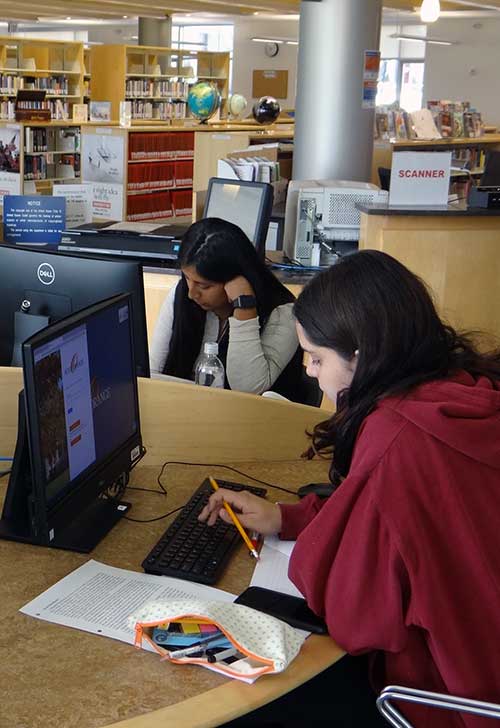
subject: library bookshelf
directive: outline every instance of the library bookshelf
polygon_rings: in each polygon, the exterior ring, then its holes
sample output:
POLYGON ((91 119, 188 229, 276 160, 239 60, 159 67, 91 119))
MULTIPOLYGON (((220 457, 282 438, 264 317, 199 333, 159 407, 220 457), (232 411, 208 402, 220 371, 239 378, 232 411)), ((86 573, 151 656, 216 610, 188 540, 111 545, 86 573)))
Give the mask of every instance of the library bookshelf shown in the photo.
POLYGON ((229 53, 201 51, 160 47, 123 45, 92 46, 90 53, 92 68, 106 69, 105 73, 94 74, 92 81, 92 101, 111 101, 111 118, 116 121, 119 117, 119 106, 121 101, 130 101, 132 108, 132 122, 138 124, 178 122, 187 117, 187 98, 189 85, 199 80, 205 80, 217 84, 222 98, 222 109, 225 108, 229 90, 229 53))
POLYGON ((196 203, 207 189, 209 177, 217 175, 217 161, 228 153, 243 149, 255 142, 262 142, 293 138, 293 130, 270 129, 260 134, 252 125, 246 126, 216 125, 199 125, 195 127, 175 126, 160 127, 155 125, 124 128, 114 126, 82 125, 82 182, 91 182, 102 191, 102 200, 93 202, 97 218, 137 222, 189 222, 197 217, 196 203))
POLYGON ((71 183, 80 181, 80 145, 81 129, 79 125, 69 121, 54 121, 50 123, 30 122, 0 122, 0 206, 2 206, 3 196, 9 194, 50 194, 54 183, 71 183))
POLYGON ((10 37, 0 37, 0 120, 15 121, 15 98, 18 90, 46 90, 45 108, 50 108, 53 120, 67 120, 72 118, 72 108, 75 103, 83 103, 83 71, 84 65, 83 44, 79 42, 29 39, 10 37))
POLYGON ((406 151, 452 151, 452 167, 462 167, 465 163, 473 176, 480 176, 483 172, 486 153, 490 150, 500 150, 500 134, 485 134, 476 138, 461 137, 457 138, 447 138, 432 140, 405 140, 389 142, 375 141, 372 168, 372 182, 379 185, 378 167, 390 168, 392 163, 392 156, 394 152, 406 151))

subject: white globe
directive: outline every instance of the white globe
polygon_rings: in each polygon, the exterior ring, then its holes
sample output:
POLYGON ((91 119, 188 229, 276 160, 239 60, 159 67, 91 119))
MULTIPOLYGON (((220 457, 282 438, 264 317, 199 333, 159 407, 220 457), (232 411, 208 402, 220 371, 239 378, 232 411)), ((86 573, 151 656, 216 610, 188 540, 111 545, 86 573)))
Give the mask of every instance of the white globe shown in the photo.
POLYGON ((246 109, 248 104, 247 99, 243 95, 239 94, 233 94, 229 97, 228 104, 228 110, 231 115, 236 117, 241 115, 246 109))

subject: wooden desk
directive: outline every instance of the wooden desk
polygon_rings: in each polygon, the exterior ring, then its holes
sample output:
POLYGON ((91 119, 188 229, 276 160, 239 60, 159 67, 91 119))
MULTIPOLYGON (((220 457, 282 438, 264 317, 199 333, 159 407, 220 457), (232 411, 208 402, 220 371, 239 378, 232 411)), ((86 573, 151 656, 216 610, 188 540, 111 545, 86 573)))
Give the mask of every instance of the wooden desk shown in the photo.
MULTIPOLYGON (((272 700, 309 679, 341 657, 343 653, 328 637, 311 637, 289 669, 281 675, 261 677, 252 687, 194 666, 175 666, 160 662, 157 656, 112 640, 30 618, 18 612, 20 607, 90 558, 85 555, 2 541, 0 545, 0 618, 2 650, 0 728, 38 728, 51 725, 61 728, 184 728, 217 726, 272 700)), ((232 463, 242 470, 268 481, 293 487, 309 481, 326 479, 327 461, 304 462, 298 458, 306 443, 303 433, 322 417, 317 409, 235 393, 166 382, 139 380, 143 439, 149 453, 133 474, 132 484, 155 489, 160 466, 166 459, 232 463)), ((90 556, 117 567, 140 571, 140 562, 165 528, 168 520, 145 524, 123 521, 114 528, 90 556)), ((131 516, 142 520, 165 513, 182 504, 207 473, 206 468, 173 466, 165 472, 168 496, 131 490, 126 494, 133 504, 131 516)), ((17 394, 22 385, 19 369, 0 368, 0 452, 5 455, 12 453, 16 434, 17 394)), ((247 585, 253 565, 243 545, 237 557, 230 562, 219 587, 237 593, 247 585)), ((211 469, 217 477, 234 477, 215 466, 211 469)), ((285 499, 286 495, 270 490, 270 497, 285 499)), ((1 480, 0 493, 4 493, 6 484, 1 480)))
POLYGON ((361 214, 360 249, 370 248, 380 250, 395 257, 425 281, 431 290, 440 315, 457 329, 480 330, 495 337, 500 337, 500 210, 477 209, 461 210, 451 206, 440 209, 405 209, 391 208, 386 205, 360 205, 361 214))

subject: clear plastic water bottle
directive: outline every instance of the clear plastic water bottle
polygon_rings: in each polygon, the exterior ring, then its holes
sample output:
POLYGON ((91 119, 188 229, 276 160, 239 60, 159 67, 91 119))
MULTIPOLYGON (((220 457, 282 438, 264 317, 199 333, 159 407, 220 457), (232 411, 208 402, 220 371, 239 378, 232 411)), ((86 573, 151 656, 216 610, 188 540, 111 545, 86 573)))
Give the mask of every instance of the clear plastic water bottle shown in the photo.
POLYGON ((221 361, 218 357, 218 344, 215 342, 206 342, 204 345, 204 351, 198 358, 195 368, 195 381, 198 385, 224 388, 224 382, 225 376, 224 367, 221 361))

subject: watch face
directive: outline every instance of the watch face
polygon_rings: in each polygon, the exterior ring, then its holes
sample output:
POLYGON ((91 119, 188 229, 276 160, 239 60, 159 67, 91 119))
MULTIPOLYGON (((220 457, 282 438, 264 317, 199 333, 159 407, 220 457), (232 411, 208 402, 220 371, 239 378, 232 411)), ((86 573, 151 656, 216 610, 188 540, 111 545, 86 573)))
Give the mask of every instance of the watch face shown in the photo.
POLYGON ((277 43, 273 42, 269 42, 265 44, 264 48, 265 52, 268 57, 273 57, 277 55, 279 50, 279 46, 277 43))

